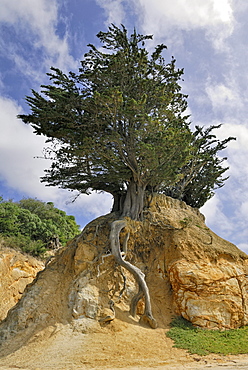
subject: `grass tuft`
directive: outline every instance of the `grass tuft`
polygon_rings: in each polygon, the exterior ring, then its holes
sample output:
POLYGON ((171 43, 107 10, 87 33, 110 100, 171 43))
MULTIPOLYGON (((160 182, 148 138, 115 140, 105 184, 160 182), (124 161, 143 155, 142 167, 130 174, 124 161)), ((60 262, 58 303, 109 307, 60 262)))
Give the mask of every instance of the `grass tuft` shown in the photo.
POLYGON ((187 350, 192 354, 205 355, 212 353, 227 355, 230 354, 244 354, 248 353, 248 326, 237 329, 223 331, 215 330, 206 330, 194 327, 190 322, 181 317, 176 317, 171 324, 171 329, 165 334, 175 342, 174 347, 175 347, 187 350))

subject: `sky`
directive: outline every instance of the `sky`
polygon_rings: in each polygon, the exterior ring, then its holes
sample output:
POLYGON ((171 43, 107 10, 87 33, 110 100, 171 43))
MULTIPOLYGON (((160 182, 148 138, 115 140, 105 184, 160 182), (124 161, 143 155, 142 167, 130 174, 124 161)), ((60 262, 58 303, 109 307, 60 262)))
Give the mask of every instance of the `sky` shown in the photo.
POLYGON ((214 196, 200 210, 205 215, 207 226, 220 236, 236 244, 239 248, 248 253, 248 70, 248 2, 241 0, 57 0, 0 0, 0 195, 6 200, 11 199, 17 201, 23 198, 32 197, 46 202, 51 201, 59 208, 75 216, 78 224, 83 227, 91 220, 110 211, 112 204, 112 197, 107 193, 82 195, 73 203, 73 193, 54 187, 47 187, 39 181, 45 169, 49 168, 49 161, 42 158, 45 138, 34 134, 31 127, 16 118, 19 113, 28 114, 29 108, 25 101, 25 95, 31 95, 31 89, 39 91, 40 85, 48 83, 46 74, 52 66, 62 69, 66 73, 77 70, 90 42, 101 48, 96 35, 99 31, 106 31, 111 22, 117 25, 124 24, 130 33, 135 28, 140 34, 153 34, 153 40, 148 44, 151 49, 160 42, 168 46, 164 57, 169 63, 173 55, 177 59, 177 68, 184 68, 183 92, 188 95, 189 112, 192 125, 208 126, 223 124, 215 133, 220 140, 233 135, 238 140, 230 142, 227 149, 220 154, 227 157, 228 173, 229 178, 223 188, 217 190, 214 196))

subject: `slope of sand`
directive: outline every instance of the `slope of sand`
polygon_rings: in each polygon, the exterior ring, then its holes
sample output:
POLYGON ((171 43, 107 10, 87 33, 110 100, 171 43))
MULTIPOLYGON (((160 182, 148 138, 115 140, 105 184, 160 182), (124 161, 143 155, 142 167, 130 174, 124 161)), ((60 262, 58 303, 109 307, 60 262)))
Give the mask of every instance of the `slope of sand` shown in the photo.
POLYGON ((0 370, 7 370, 19 369, 24 370, 76 370, 97 369, 101 370, 114 369, 132 370, 137 369, 144 369, 148 370, 155 369, 161 370, 166 369, 240 369, 238 368, 248 369, 248 355, 232 356, 222 356, 213 354, 208 356, 201 356, 189 354, 185 351, 173 347, 173 342, 165 336, 166 329, 156 329, 154 330, 136 323, 130 324, 116 320, 103 327, 98 333, 90 333, 84 334, 74 330, 70 325, 64 325, 60 324, 48 327, 34 336, 27 344, 15 352, 7 356, 0 359, 0 370))

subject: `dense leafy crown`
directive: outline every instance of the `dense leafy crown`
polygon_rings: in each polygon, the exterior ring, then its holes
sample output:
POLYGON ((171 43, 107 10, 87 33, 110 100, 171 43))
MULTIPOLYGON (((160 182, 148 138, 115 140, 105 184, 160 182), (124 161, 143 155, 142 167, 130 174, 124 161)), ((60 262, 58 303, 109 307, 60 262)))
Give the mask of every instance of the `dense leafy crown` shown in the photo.
POLYGON ((7 246, 18 248, 25 252, 32 254, 36 256, 41 255, 48 249, 52 249, 64 245, 70 239, 80 232, 79 227, 76 223, 74 216, 67 215, 64 211, 60 210, 54 206, 52 202, 45 203, 36 199, 29 198, 20 200, 19 202, 5 201, 0 196, 0 237, 3 237, 7 244, 7 246))
POLYGON ((52 85, 43 85, 41 93, 32 90, 33 97, 26 97, 32 114, 18 116, 25 122, 32 125, 36 134, 46 136, 51 145, 46 151, 46 156, 53 159, 52 165, 41 180, 51 185, 87 193, 93 190, 107 191, 117 198, 125 196, 131 183, 148 191, 161 191, 186 201, 193 206, 201 206, 211 195, 214 187, 222 186, 224 180, 221 176, 225 170, 222 166, 222 160, 217 157, 217 151, 224 149, 226 144, 231 138, 221 142, 210 132, 213 127, 206 131, 198 127, 195 133, 190 132, 188 117, 185 112, 187 107, 187 96, 182 93, 179 83, 184 71, 176 68, 174 57, 167 65, 162 54, 166 47, 162 44, 157 46, 150 55, 145 47, 145 42, 153 37, 137 34, 135 30, 129 38, 124 25, 120 28, 112 25, 107 32, 101 32, 97 35, 103 45, 103 49, 98 49, 93 45, 89 45, 89 51, 85 55, 78 74, 71 72, 67 75, 57 68, 51 68, 49 75, 52 85))

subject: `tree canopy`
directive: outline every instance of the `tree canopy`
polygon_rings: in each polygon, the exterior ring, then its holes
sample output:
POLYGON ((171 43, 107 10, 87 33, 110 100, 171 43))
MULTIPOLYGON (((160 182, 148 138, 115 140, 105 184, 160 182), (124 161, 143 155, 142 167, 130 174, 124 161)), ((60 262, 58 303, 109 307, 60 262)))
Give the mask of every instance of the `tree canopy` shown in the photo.
POLYGON ((228 177, 223 177, 223 174, 227 171, 228 167, 224 167, 223 163, 227 158, 218 156, 218 152, 226 148, 227 143, 236 138, 230 137, 221 141, 217 139, 213 131, 221 127, 221 125, 213 125, 205 128, 196 125, 192 140, 192 154, 188 162, 181 168, 179 170, 182 177, 177 183, 172 186, 166 187, 162 189, 162 192, 174 198, 185 201, 189 205, 199 208, 203 206, 207 200, 211 198, 214 194, 214 190, 223 186, 228 177))
POLYGON ((144 204, 145 191, 161 191, 184 200, 193 206, 202 205, 212 194, 214 187, 222 186, 225 180, 221 175, 228 169, 222 167, 222 160, 217 158, 217 152, 223 149, 230 138, 221 142, 210 132, 198 127, 194 134, 190 129, 189 117, 186 113, 187 105, 187 95, 183 94, 179 83, 183 74, 183 69, 177 69, 174 57, 167 64, 163 55, 166 46, 162 44, 156 46, 153 52, 149 53, 144 44, 153 37, 141 35, 135 31, 128 37, 126 28, 112 25, 107 32, 99 32, 97 36, 103 45, 99 50, 93 45, 89 44, 89 50, 85 55, 78 73, 71 72, 66 74, 53 66, 49 74, 51 85, 43 85, 40 93, 32 90, 33 95, 26 98, 31 110, 31 114, 18 116, 26 123, 31 124, 36 135, 45 135, 50 146, 45 152, 45 156, 53 161, 42 180, 51 186, 58 186, 83 193, 89 193, 93 190, 110 192, 114 198, 113 210, 118 211, 124 216, 129 216, 134 219, 141 217, 144 204), (215 150, 210 149, 215 142, 215 150))
POLYGON ((43 254, 46 250, 63 245, 70 239, 80 232, 79 227, 76 223, 74 216, 67 215, 64 211, 55 208, 52 202, 45 203, 36 199, 29 198, 20 200, 19 202, 5 201, 0 197, 0 233, 4 238, 8 238, 8 245, 18 247, 23 251, 37 256, 43 254))

